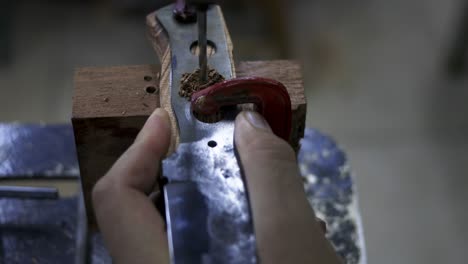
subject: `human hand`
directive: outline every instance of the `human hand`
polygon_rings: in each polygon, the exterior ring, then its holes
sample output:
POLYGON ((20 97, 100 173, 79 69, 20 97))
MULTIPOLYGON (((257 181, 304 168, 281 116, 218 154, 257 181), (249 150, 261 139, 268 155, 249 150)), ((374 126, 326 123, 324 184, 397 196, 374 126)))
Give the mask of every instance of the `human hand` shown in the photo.
POLYGON ((254 112, 242 112, 236 119, 234 141, 240 157, 245 176, 252 214, 257 246, 258 254, 262 263, 318 263, 322 264, 341 263, 333 248, 325 237, 323 228, 316 219, 315 214, 308 201, 304 190, 298 167, 295 153, 289 144, 272 133, 271 128, 262 116, 254 112))
POLYGON ((149 263, 162 264, 169 263, 168 247, 164 221, 151 200, 148 196, 154 189, 159 169, 159 161, 163 159, 168 149, 171 136, 169 118, 166 112, 159 108, 150 116, 134 142, 116 162, 105 176, 100 179, 93 189, 93 204, 98 224, 106 245, 115 263, 149 263))
MULTIPOLYGON (((236 119, 234 138, 244 172, 250 201, 259 257, 262 263, 341 263, 331 246, 325 238, 305 195, 294 152, 287 143, 274 135, 265 120, 259 114, 252 112, 242 112, 236 119)), ((116 162, 106 175, 97 183, 93 190, 93 203, 96 217, 106 245, 115 263, 169 263, 168 245, 164 222, 148 195, 153 191, 159 169, 159 162, 168 151, 170 139, 170 122, 167 113, 161 109, 157 109, 149 118, 133 144, 116 162)))

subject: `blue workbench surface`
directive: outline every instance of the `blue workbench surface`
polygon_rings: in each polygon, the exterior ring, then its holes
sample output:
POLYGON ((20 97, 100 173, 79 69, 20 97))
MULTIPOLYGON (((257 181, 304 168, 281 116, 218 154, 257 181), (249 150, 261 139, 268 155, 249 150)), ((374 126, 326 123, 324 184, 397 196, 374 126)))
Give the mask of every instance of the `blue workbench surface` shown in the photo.
MULTIPOLYGON (((348 162, 344 152, 339 148, 331 138, 313 129, 306 129, 305 136, 301 143, 301 148, 298 158, 299 164, 304 181, 304 186, 310 202, 319 217, 327 223, 327 237, 347 263, 366 263, 364 241, 356 194, 348 162)), ((71 263, 74 259, 78 197, 54 200, 18 200, 0 197, 0 263, 71 263)), ((0 185, 2 179, 39 178, 64 178, 73 179, 79 176, 72 129, 70 125, 40 125, 0 124, 0 185)), ((109 263, 110 259, 102 245, 99 235, 93 234, 90 238, 90 263, 109 263)))
POLYGON ((301 147, 298 158, 301 173, 304 180, 304 187, 310 203, 316 212, 317 216, 325 220, 328 228, 327 237, 332 243, 340 255, 344 258, 346 263, 366 263, 365 247, 361 221, 359 211, 355 190, 349 164, 345 154, 332 139, 316 130, 307 128, 305 132, 305 135, 301 142, 301 147))
POLYGON ((73 131, 70 125, 52 125, 30 124, 0 124, 0 178, 45 178, 49 177, 54 178, 79 178, 79 172, 73 136, 73 131))

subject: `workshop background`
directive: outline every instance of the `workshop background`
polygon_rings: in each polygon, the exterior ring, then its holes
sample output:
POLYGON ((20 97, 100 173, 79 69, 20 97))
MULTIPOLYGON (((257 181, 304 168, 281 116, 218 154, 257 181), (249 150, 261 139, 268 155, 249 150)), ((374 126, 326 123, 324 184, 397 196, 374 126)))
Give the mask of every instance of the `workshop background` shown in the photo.
MULTIPOLYGON (((353 0, 297 0, 229 1, 223 8, 234 44, 236 61, 293 58, 303 63, 308 105, 307 125, 333 136, 345 149, 351 161, 357 185, 369 263, 465 263, 468 243, 468 211, 466 206, 468 181, 468 135, 468 80, 464 66, 468 22, 462 22, 468 14, 468 2, 460 0, 353 0)), ((158 63, 145 34, 145 15, 165 3, 157 0, 61 1, 28 1, 2 0, 0 7, 0 122, 64 123, 70 121, 74 68, 84 66, 102 66, 158 63)))

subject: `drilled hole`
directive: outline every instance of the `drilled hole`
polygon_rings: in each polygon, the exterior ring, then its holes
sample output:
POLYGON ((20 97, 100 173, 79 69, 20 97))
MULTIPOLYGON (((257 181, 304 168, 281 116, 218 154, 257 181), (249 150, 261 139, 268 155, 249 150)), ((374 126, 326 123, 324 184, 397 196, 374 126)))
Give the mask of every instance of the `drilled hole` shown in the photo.
POLYGON ((150 76, 144 76, 144 80, 149 82, 150 81, 152 80, 152 77, 150 76))
POLYGON ((147 86, 149 87, 145 87, 147 88, 145 89, 147 93, 152 94, 156 92, 157 90, 157 88, 153 86, 147 86))
MULTIPOLYGON (((212 41, 208 40, 207 43, 207 55, 208 59, 210 57, 216 53, 216 49, 215 45, 212 41)), ((200 48, 197 40, 190 45, 190 50, 192 54, 198 56, 200 52, 200 48)))
POLYGON ((205 123, 215 123, 223 119, 224 114, 222 114, 224 113, 220 111, 216 113, 211 115, 202 115, 195 112, 193 112, 194 117, 198 120, 205 123))
POLYGON ((212 148, 213 148, 217 146, 217 142, 212 140, 208 142, 208 146, 212 148))

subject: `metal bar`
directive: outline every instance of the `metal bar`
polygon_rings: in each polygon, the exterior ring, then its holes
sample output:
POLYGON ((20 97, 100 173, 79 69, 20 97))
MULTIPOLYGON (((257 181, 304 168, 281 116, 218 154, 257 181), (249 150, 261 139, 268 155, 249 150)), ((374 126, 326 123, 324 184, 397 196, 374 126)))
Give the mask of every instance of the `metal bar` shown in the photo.
POLYGON ((207 7, 205 6, 200 6, 198 9, 197 13, 198 25, 198 37, 199 57, 200 77, 200 81, 204 84, 207 80, 207 13, 206 11, 207 7))
MULTIPOLYGON (((199 58, 190 51, 190 47, 197 38, 197 24, 182 24, 177 22, 173 17, 173 4, 156 12, 157 19, 162 25, 168 34, 170 41, 171 54, 172 58, 171 62, 171 104, 178 124, 179 130, 180 143, 197 141, 213 134, 213 131, 224 128, 227 126, 233 126, 235 116, 229 119, 227 113, 222 120, 208 125, 198 120, 191 114, 190 105, 186 98, 180 96, 179 91, 182 74, 193 72, 199 67, 199 58)), ((207 40, 213 41, 217 51, 209 56, 210 67, 214 69, 226 79, 230 79, 234 77, 232 65, 230 47, 227 40, 227 33, 224 28, 223 16, 219 7, 212 4, 207 11, 207 40)))
POLYGON ((89 255, 88 250, 89 246, 88 239, 88 232, 86 208, 85 207, 83 193, 81 192, 77 200, 78 204, 78 211, 76 233, 76 245, 75 260, 75 264, 84 264, 89 263, 89 255))
POLYGON ((255 238, 246 194, 239 165, 235 156, 233 143, 234 121, 238 109, 231 109, 225 112, 222 120, 209 124, 201 122, 193 116, 189 102, 178 94, 181 76, 185 73, 194 72, 201 63, 200 58, 194 57, 189 48, 200 33, 202 39, 199 43, 200 53, 206 52, 206 47, 201 44, 204 38, 214 41, 216 52, 210 56, 210 66, 227 79, 233 78, 232 56, 221 10, 218 6, 212 5, 206 11, 207 18, 204 22, 203 14, 199 17, 201 30, 197 31, 197 25, 181 24, 174 19, 170 9, 159 9, 156 14, 158 21, 162 24, 170 39, 171 59, 171 102, 176 118, 180 134, 180 142, 176 152, 163 161, 162 172, 168 182, 164 187, 165 192, 166 217, 171 263, 177 264, 186 263, 219 263, 228 264, 241 263, 250 264, 257 263, 255 238), (203 24, 206 24, 206 34, 203 34, 203 24), (215 141, 215 145, 209 143, 215 141))
POLYGON ((59 196, 57 188, 49 187, 37 187, 15 186, 0 186, 0 198, 7 198, 30 199, 57 199, 59 196))

